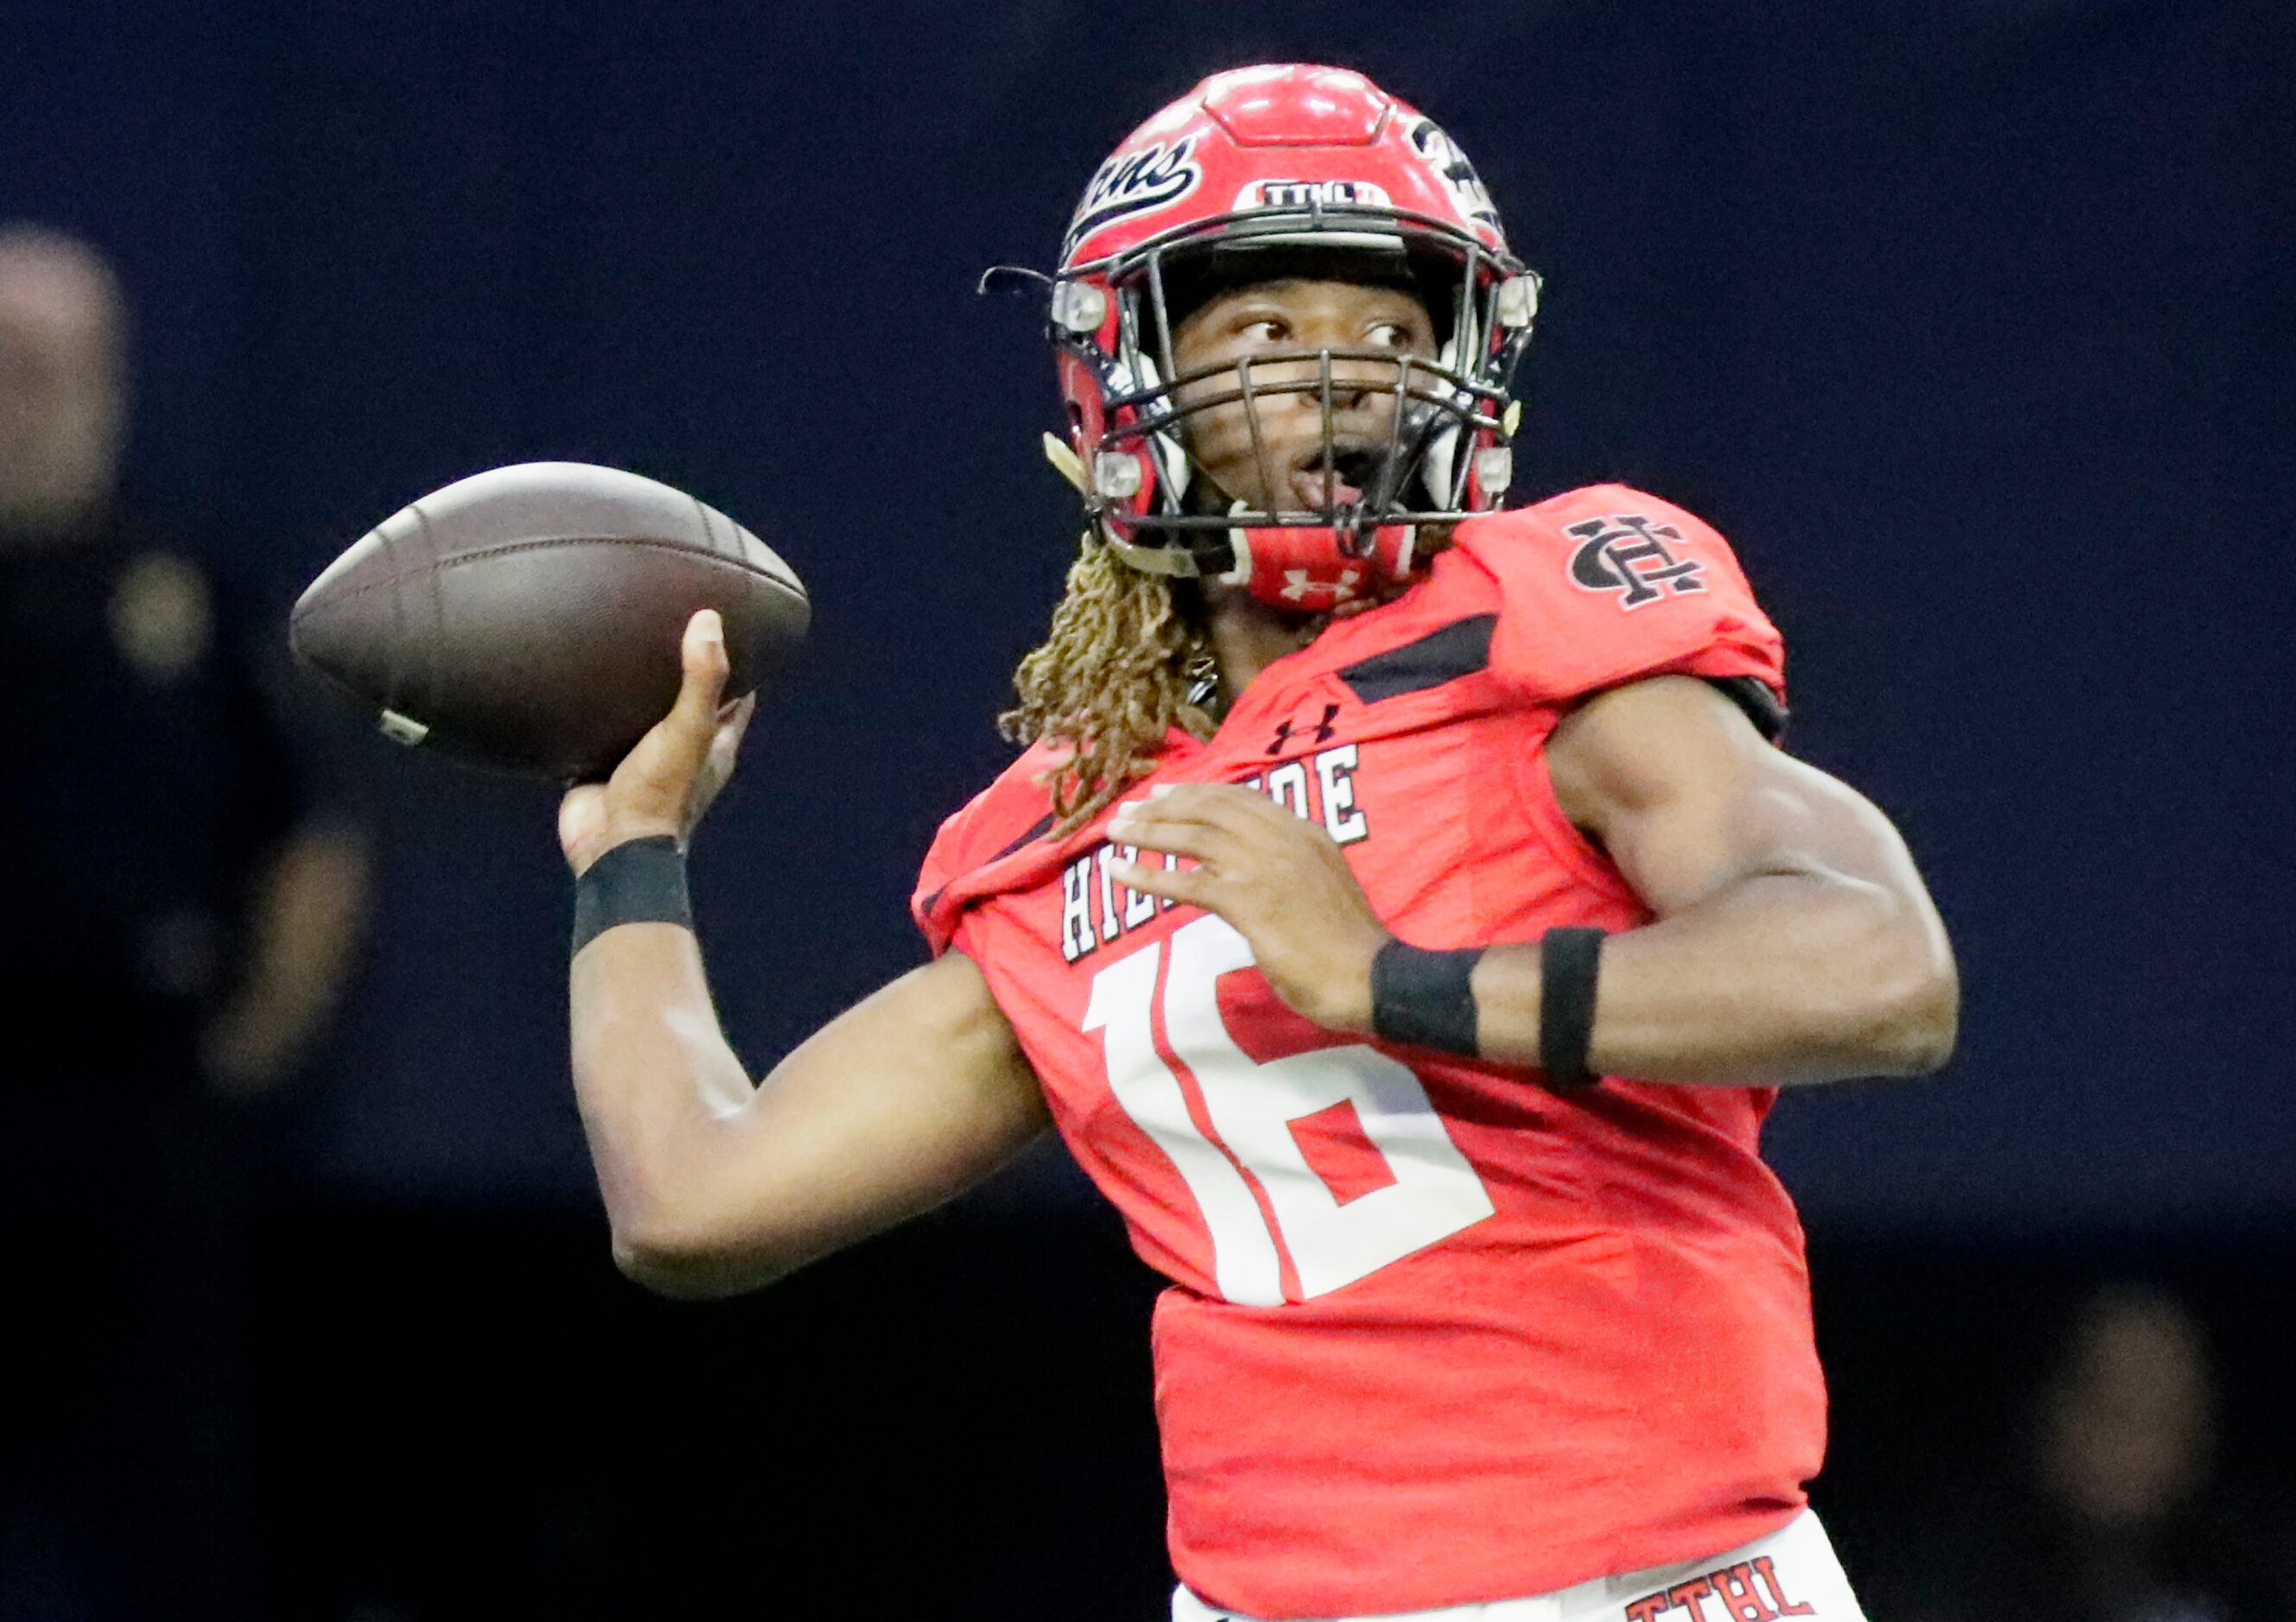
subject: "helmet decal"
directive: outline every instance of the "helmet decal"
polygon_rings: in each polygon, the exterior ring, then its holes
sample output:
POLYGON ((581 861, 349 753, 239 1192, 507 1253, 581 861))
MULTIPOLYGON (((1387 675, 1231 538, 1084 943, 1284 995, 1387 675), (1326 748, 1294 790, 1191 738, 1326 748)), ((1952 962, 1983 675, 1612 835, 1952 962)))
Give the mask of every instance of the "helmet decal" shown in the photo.
POLYGON ((1120 152, 1103 162, 1088 185, 1066 235, 1064 255, 1086 237, 1122 218, 1170 206, 1190 194, 1202 179, 1202 168, 1191 160, 1198 138, 1191 135, 1168 145, 1160 141, 1133 151, 1120 152))
POLYGON ((1236 210, 1267 208, 1304 209, 1320 205, 1325 207, 1393 207, 1392 199, 1376 182, 1366 179, 1268 179, 1251 180, 1239 191, 1232 206, 1236 210))
POLYGON ((1433 119, 1421 118, 1409 133, 1412 144, 1427 161, 1450 193, 1461 214, 1486 224, 1496 233, 1500 226, 1496 204, 1471 162, 1433 119))

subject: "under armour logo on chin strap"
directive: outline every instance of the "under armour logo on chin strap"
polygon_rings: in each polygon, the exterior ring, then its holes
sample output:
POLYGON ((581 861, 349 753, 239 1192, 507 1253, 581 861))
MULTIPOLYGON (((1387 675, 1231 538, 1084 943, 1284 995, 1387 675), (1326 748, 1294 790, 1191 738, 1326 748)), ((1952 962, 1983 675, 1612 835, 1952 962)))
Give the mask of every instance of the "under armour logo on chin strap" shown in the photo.
POLYGON ((1314 580, 1308 570, 1296 568, 1284 571, 1285 585, 1280 594, 1292 602, 1303 602, 1311 595, 1328 592, 1333 602, 1344 602, 1352 598, 1362 578, 1362 571, 1353 568, 1344 570, 1336 582, 1321 582, 1314 580))

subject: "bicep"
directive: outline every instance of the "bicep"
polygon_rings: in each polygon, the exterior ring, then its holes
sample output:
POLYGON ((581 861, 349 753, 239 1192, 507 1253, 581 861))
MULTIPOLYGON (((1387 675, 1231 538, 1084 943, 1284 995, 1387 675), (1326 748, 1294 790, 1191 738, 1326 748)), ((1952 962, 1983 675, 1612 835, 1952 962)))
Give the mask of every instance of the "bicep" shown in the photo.
POLYGON ((1676 915, 1733 884, 1766 876, 1822 877, 1872 885, 1894 893, 1919 897, 1923 888, 1902 840, 1883 813, 1849 786, 1770 745, 1732 702, 1696 679, 1663 676, 1603 693, 1581 706, 1557 729, 1547 754, 1557 798, 1573 822, 1602 845, 1628 882, 1660 918, 1676 915))
POLYGON ((725 1115, 709 1200, 709 1251, 746 1282, 760 1281, 940 1204, 982 1180, 1040 1134, 1050 1120, 1037 1081, 977 966, 954 951, 893 982, 832 1020, 775 1066, 745 1103, 725 1115))

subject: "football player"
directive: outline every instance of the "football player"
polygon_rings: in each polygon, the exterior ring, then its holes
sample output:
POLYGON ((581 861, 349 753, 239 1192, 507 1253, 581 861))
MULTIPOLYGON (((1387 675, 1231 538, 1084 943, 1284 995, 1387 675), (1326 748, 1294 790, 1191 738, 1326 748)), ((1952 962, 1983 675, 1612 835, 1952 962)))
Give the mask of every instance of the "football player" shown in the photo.
POLYGON ((1278 64, 1218 74, 1142 126, 1093 177, 1044 294, 1070 430, 1053 452, 1083 492, 1089 529, 1046 643, 1023 663, 1007 728, 1027 750, 932 843, 914 906, 935 959, 840 1017, 752 1085, 718 1030, 685 903, 682 844, 731 766, 747 709, 721 712, 722 631, 706 613, 689 626, 677 706, 604 784, 568 795, 560 833, 578 878, 572 1005, 575 1077, 625 1271, 672 1295, 746 1289, 959 1193, 1052 1124, 1125 1218, 1138 1252, 1168 1278, 1153 1338, 1178 1619, 1446 1617, 1697 1622, 1860 1615, 1804 1493, 1822 1458, 1824 1410, 1799 1223, 1757 1140, 1778 1086, 1934 1069, 1952 1047, 1958 990, 1945 933, 1898 836, 1867 801, 1780 750, 1782 646, 1720 536, 1663 498, 1606 484, 1506 511, 1513 369, 1538 300, 1470 163, 1435 124, 1352 71, 1278 64))

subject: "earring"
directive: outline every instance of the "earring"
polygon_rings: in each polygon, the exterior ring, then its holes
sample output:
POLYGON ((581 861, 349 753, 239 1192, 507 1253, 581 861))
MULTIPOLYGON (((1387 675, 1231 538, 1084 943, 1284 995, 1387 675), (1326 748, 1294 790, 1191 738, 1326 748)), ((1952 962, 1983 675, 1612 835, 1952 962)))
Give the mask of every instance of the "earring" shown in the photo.
POLYGON ((1187 682, 1186 700, 1190 704, 1201 708, 1209 708, 1219 692, 1220 681, 1217 663, 1210 648, 1200 645, 1184 666, 1183 674, 1187 682))

